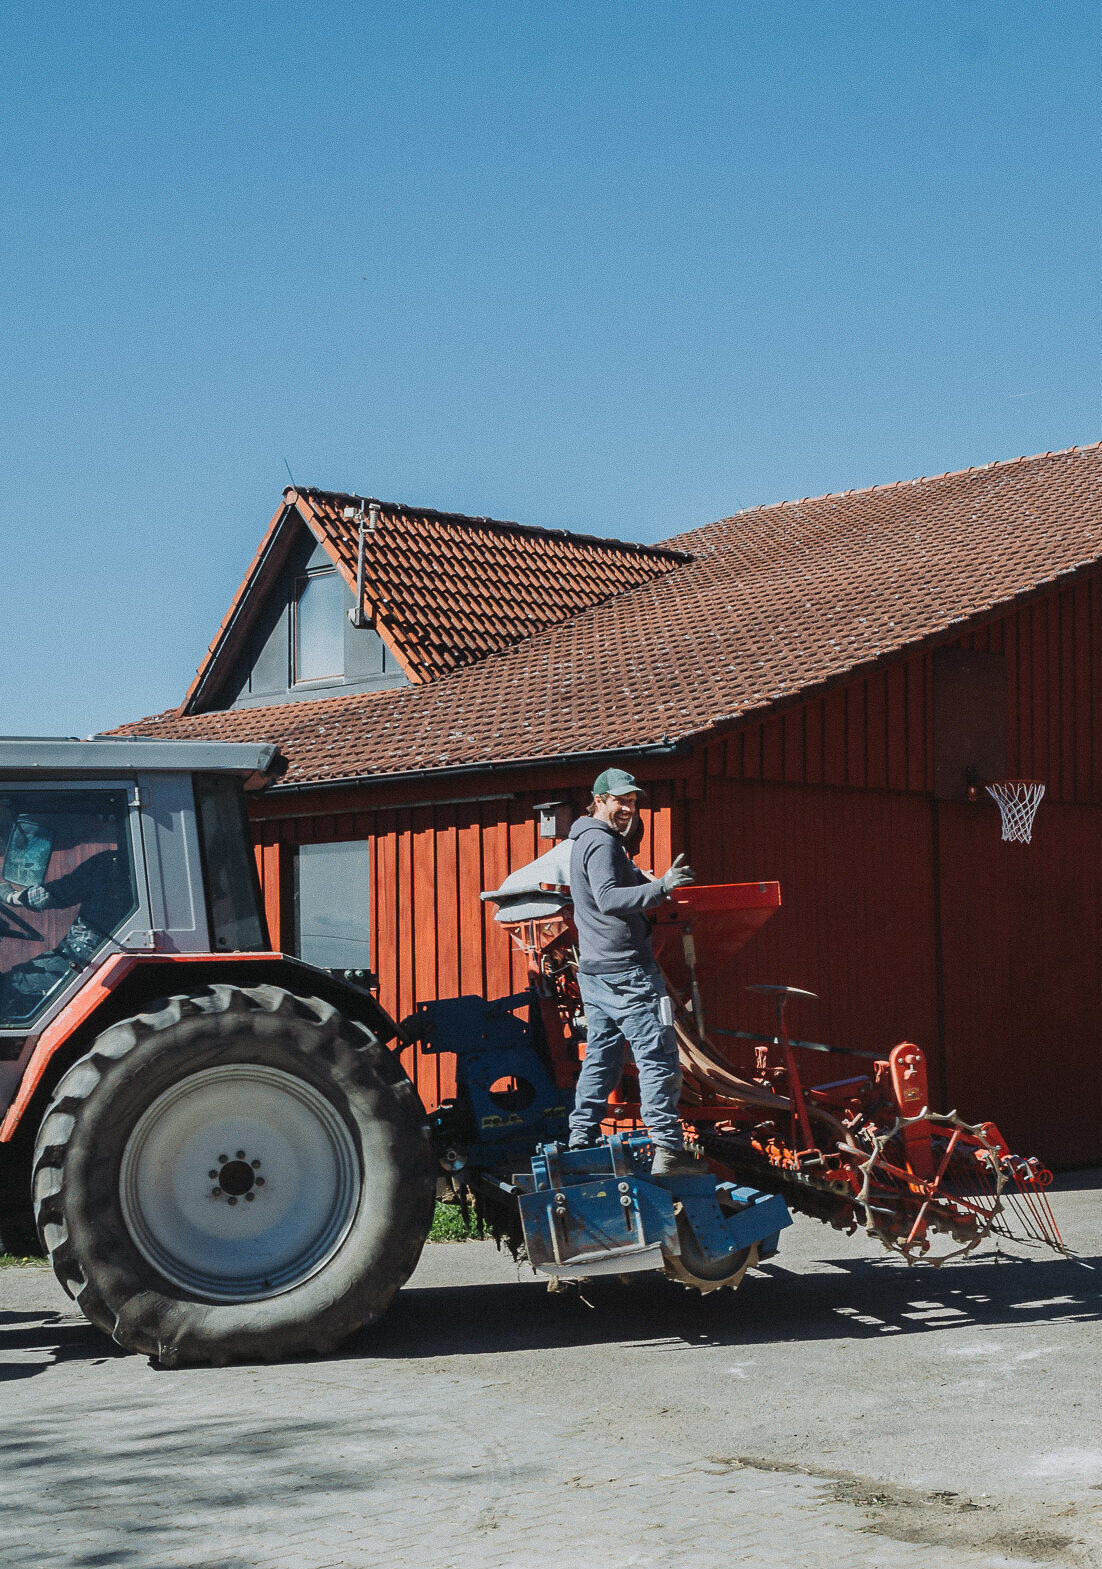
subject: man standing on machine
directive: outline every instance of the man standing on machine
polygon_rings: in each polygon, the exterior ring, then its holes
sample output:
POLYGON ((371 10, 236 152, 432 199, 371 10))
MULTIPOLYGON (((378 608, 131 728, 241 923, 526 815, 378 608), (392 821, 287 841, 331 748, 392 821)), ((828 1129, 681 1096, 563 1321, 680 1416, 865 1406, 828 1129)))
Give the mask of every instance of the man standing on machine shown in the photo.
POLYGON ((681 1077, 671 1003, 653 954, 646 911, 659 906, 674 889, 694 880, 681 854, 661 879, 649 879, 632 863, 622 840, 634 822, 638 797, 644 793, 632 775, 617 767, 604 770, 595 781, 592 815, 577 819, 568 834, 572 844, 570 882, 579 946, 578 979, 587 1022, 587 1044, 570 1119, 570 1148, 583 1148, 595 1141, 607 1109, 607 1100, 623 1072, 625 1041, 630 1046, 639 1077, 642 1119, 656 1147, 652 1170, 655 1176, 701 1169, 684 1151, 683 1133, 678 1113, 681 1077))

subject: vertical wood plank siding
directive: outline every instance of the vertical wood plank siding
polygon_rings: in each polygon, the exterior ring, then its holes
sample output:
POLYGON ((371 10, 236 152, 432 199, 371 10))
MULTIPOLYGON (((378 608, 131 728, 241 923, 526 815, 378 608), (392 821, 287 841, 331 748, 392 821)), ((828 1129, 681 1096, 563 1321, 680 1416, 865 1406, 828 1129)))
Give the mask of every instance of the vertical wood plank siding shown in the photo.
MULTIPOLYGON (((1102 578, 1096 573, 963 635, 956 646, 1005 654, 1007 669, 1007 767, 1010 774, 1047 780, 1032 846, 1003 845, 994 806, 933 800, 933 654, 922 652, 701 746, 648 786, 640 864, 662 871, 683 848, 702 882, 779 879, 783 908, 705 995, 714 1023, 769 1030, 766 1006, 744 989, 749 981, 789 982, 820 993, 820 1001, 793 1007, 795 1033, 878 1051, 909 1037, 928 1050, 937 1102, 968 1117, 992 1117, 1019 1147, 1062 1165, 1102 1159, 1102 1077, 1099 1066, 1102 1007, 1102 878, 1102 578)), ((528 772, 512 798, 411 807, 363 803, 359 810, 257 822, 257 859, 274 944, 291 946, 293 843, 359 837, 371 841, 371 929, 382 1004, 400 1019, 419 1001, 464 993, 500 996, 524 987, 524 962, 478 895, 551 845, 538 837, 532 806, 550 795, 583 803, 581 784, 564 791, 551 760, 541 781, 528 772)), ((402 1059, 428 1107, 455 1092, 451 1062, 408 1052, 402 1059)), ((823 1058, 811 1065, 828 1079, 864 1068, 823 1058)), ((499 770, 482 782, 504 791, 514 782, 499 770)))
MULTIPOLYGON (((1094 575, 1067 589, 1039 599, 960 638, 951 646, 1004 654, 1007 666, 1007 767, 1010 777, 1036 777, 1046 780, 1046 802, 1102 804, 1102 577, 1094 575)), ((870 789, 924 792, 933 790, 933 657, 926 652, 869 674, 711 745, 725 748, 725 771, 728 777, 870 789)))
MULTIPOLYGON (((779 790, 762 781, 710 780, 705 800, 694 804, 688 831, 688 856, 703 881, 779 880, 783 905, 725 972, 705 987, 706 1017, 719 1024, 773 1033, 772 1004, 745 990, 750 982, 792 984, 818 993, 819 1001, 793 1003, 790 1024, 794 1035, 879 1051, 905 1038, 917 1038, 932 1049, 937 1041, 933 881, 930 808, 922 797, 898 798, 882 792, 856 794, 823 786, 801 786, 779 790)), ((854 1061, 815 1059, 808 1064, 824 1080, 866 1070, 854 1061)), ((753 1049, 733 1053, 745 1068, 753 1065, 753 1049)))
POLYGON ((1102 578, 1096 573, 963 635, 954 646, 1005 655, 1007 667, 1007 775, 1045 779, 1046 792, 1030 847, 1002 843, 997 811, 984 795, 977 804, 933 801, 933 657, 925 651, 710 745, 730 783, 725 790, 709 779, 709 799, 690 816, 690 855, 704 875, 720 878, 779 877, 783 909, 736 963, 714 1003, 718 1011, 766 1029, 762 1007, 738 990, 750 978, 786 981, 821 992, 820 1003, 801 1005, 800 1030, 880 1050, 905 1037, 917 1039, 932 1058, 934 1091, 944 1106, 995 1120, 1012 1143, 1064 1166, 1102 1158, 1102 578))

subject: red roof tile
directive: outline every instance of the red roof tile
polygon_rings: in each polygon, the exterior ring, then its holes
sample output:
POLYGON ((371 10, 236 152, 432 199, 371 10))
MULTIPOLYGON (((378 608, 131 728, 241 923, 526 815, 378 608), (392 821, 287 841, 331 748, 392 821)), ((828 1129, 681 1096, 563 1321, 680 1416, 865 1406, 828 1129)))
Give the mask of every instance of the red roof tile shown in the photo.
POLYGON ((171 713, 123 727, 124 732, 277 741, 290 761, 287 784, 526 760, 679 741, 765 710, 780 701, 948 632, 1024 594, 1102 560, 1102 444, 941 476, 753 509, 671 540, 694 559, 480 662, 425 686, 182 719, 171 713))

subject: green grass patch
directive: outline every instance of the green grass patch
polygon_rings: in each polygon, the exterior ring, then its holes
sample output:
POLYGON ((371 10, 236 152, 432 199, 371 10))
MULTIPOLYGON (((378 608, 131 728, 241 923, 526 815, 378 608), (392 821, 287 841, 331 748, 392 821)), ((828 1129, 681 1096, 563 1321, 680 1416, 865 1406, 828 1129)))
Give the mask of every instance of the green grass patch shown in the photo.
POLYGON ((463 1213, 458 1205, 437 1202, 432 1225, 428 1235, 428 1242, 459 1242, 484 1239, 486 1233, 471 1210, 469 1224, 464 1222, 463 1213))
POLYGON ((43 1266, 46 1261, 40 1257, 14 1255, 0 1252, 0 1268, 36 1266, 43 1266))

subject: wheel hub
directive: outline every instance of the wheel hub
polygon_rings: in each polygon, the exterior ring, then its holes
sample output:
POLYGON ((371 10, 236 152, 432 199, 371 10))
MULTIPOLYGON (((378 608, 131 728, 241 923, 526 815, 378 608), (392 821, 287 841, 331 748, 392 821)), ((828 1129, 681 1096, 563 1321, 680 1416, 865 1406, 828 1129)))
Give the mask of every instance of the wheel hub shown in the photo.
POLYGON ((234 1197, 253 1197, 252 1191, 256 1180, 253 1165, 260 1166, 259 1159, 251 1164, 245 1160, 238 1158, 223 1164, 218 1172, 219 1191, 234 1197))

